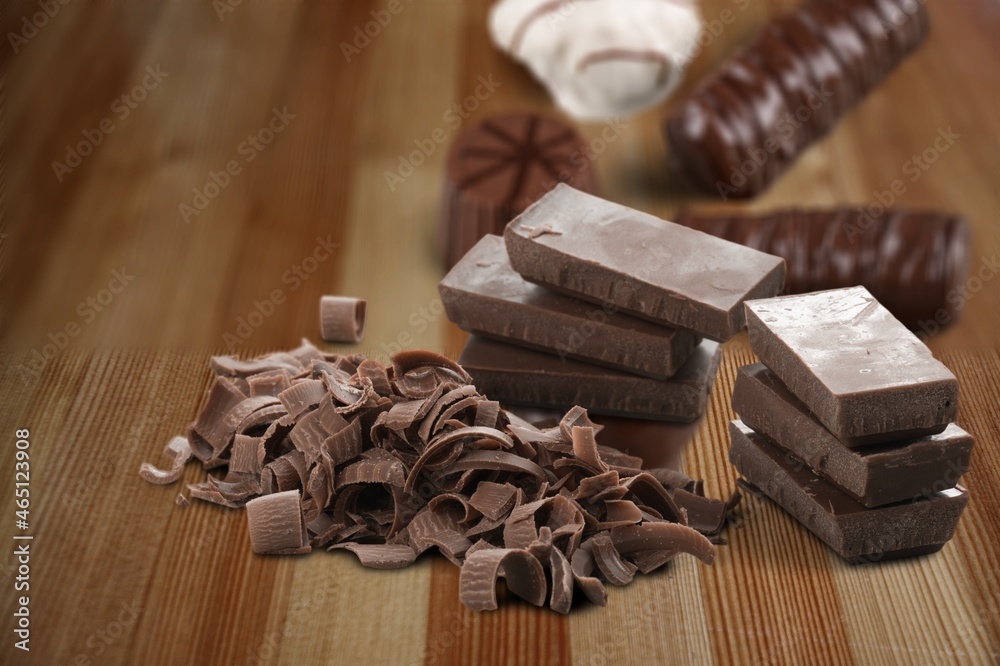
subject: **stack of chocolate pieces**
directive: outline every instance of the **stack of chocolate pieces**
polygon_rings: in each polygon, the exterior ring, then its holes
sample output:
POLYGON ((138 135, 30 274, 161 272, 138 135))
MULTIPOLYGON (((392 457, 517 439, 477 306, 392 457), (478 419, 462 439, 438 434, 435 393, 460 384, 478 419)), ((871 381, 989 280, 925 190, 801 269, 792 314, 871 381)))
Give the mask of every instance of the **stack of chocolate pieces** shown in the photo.
POLYGON ((860 563, 939 551, 952 536, 969 494, 957 483, 967 469, 974 439, 952 422, 958 410, 958 384, 954 375, 930 354, 930 350, 862 286, 747 302, 746 314, 751 346, 763 363, 740 368, 734 390, 733 407, 741 419, 731 422, 731 460, 745 479, 777 503, 845 559, 860 563))
POLYGON ((629 209, 560 184, 507 226, 504 238, 486 235, 446 276, 438 287, 449 320, 472 334, 459 360, 486 396, 508 404, 564 410, 578 404, 597 414, 686 422, 695 421, 704 411, 720 358, 720 345, 744 327, 743 301, 779 294, 784 280, 784 262, 779 258, 629 209))

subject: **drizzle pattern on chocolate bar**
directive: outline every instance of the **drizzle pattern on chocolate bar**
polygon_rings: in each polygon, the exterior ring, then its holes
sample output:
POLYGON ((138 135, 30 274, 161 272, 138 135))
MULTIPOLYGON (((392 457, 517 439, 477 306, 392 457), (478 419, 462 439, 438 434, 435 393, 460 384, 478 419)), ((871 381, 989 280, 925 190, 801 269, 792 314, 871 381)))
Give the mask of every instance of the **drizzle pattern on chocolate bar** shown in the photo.
POLYGON ((175 460, 171 472, 155 473, 144 464, 142 475, 155 484, 177 479, 188 450, 207 468, 226 468, 226 475, 188 486, 190 496, 229 507, 247 507, 252 549, 261 554, 299 554, 321 547, 351 551, 365 567, 402 568, 433 547, 461 568, 460 600, 475 611, 497 608, 496 583, 503 576, 508 590, 537 605, 568 613, 576 586, 596 604, 606 602, 605 583, 627 584, 636 573, 656 570, 682 551, 711 564, 718 534, 739 496, 725 502, 703 497, 700 484, 670 470, 642 470, 642 460, 597 443, 598 427, 581 407, 575 407, 554 427, 541 428, 524 421, 478 393, 464 369, 445 357, 426 351, 401 351, 388 366, 362 356, 325 354, 306 342, 298 349, 246 362, 230 357, 213 358, 214 380, 202 409, 183 440, 174 440, 166 452, 175 460))
POLYGON ((892 208, 873 218, 864 208, 846 207, 815 210, 783 209, 760 215, 714 215, 680 211, 675 222, 783 258, 786 262, 786 293, 796 294, 862 285, 906 326, 915 327, 922 323, 949 323, 958 316, 958 300, 947 296, 963 284, 969 271, 971 244, 969 226, 962 217, 946 213, 892 208))
POLYGON ((751 44, 725 62, 686 100, 679 104, 666 122, 666 131, 680 168, 699 189, 724 197, 751 197, 765 189, 790 165, 804 148, 830 131, 842 115, 870 91, 924 41, 930 27, 925 3, 911 0, 807 0, 799 8, 768 23, 751 44))

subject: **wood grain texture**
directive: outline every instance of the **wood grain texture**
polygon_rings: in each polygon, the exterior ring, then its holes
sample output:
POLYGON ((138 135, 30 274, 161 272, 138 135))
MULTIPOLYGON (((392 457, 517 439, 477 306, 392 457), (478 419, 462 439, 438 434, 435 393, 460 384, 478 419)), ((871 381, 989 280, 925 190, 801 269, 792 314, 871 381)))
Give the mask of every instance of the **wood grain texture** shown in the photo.
MULTIPOLYGON (((607 197, 668 218, 682 206, 729 210, 871 202, 897 178, 907 179, 899 204, 962 212, 974 227, 973 270, 959 321, 928 342, 962 382, 960 424, 978 439, 966 485, 972 497, 953 541, 931 558, 850 567, 769 501, 747 497, 714 566, 679 558, 664 571, 610 591, 607 608, 579 607, 567 618, 508 598, 497 612, 474 615, 457 602, 458 571, 441 557, 426 557, 404 572, 365 571, 346 552, 279 559, 251 555, 244 514, 198 503, 182 510, 172 502, 180 487, 151 487, 135 472, 194 416, 208 382, 209 354, 286 348, 318 333, 318 296, 337 292, 369 298, 369 323, 361 351, 383 358, 399 347, 428 347, 456 356, 466 336, 444 320, 435 287, 442 274, 434 246, 445 144, 439 146, 394 187, 385 178, 439 128, 448 138, 492 113, 521 109, 552 112, 546 95, 524 70, 490 46, 485 30, 487 0, 404 0, 398 13, 348 60, 342 49, 387 1, 333 0, 325 2, 242 2, 220 16, 210 3, 67 4, 18 50, 3 44, 0 297, 0 469, 12 470, 13 431, 24 426, 32 430, 32 654, 13 650, 10 630, 16 562, 9 547, 0 558, 0 664, 255 664, 990 663, 1000 658, 1000 281, 987 269, 1000 255, 1000 50, 1000 4, 992 0, 929 2, 934 27, 930 41, 799 160, 770 191, 749 203, 721 204, 701 199, 669 169, 660 124, 670 105, 618 123, 582 125, 607 197), (106 117, 115 127, 61 182, 51 167, 106 117), (961 137, 918 179, 909 181, 903 166, 948 126, 961 137), (188 223, 180 210, 231 160, 240 170, 188 223), (169 74, 123 117, 113 105, 158 65, 169 74), (245 143, 271 123, 276 109, 292 119, 259 151, 245 143), (115 269, 136 277, 102 304, 115 269), (55 358, 42 357, 71 323, 79 328, 55 358), (500 84, 482 101, 473 97, 482 76, 500 84), (459 127, 446 114, 459 104, 459 127)), ((741 335, 727 345, 708 411, 685 454, 686 470, 720 498, 736 487, 726 432, 735 370, 755 359, 741 335)), ((735 19, 693 61, 680 95, 791 0, 704 0, 706 21, 730 11, 735 19)), ((13 474, 0 476, 0 540, 13 534, 13 474)), ((5 36, 38 10, 36 3, 19 0, 4 7, 5 36)), ((191 466, 184 481, 201 480, 205 473, 191 466)))

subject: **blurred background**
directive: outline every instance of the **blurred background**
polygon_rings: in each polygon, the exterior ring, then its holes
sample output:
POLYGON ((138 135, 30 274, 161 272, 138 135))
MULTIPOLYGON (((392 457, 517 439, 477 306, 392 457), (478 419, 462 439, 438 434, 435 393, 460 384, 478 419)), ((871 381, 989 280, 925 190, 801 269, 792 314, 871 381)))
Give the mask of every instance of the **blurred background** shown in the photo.
MULTIPOLYGON (((54 1, 54 16, 43 16, 38 2, 8 3, 3 135, 6 163, 0 335, 2 348, 32 352, 50 344, 72 348, 127 347, 248 351, 287 347, 318 336, 318 297, 328 292, 370 299, 366 352, 385 355, 397 341, 457 353, 462 339, 437 308, 436 283, 444 273, 434 245, 447 143, 438 146, 400 182, 385 177, 440 128, 452 138, 476 121, 504 111, 531 110, 560 115, 530 73, 492 45, 486 29, 489 1, 403 0, 386 25, 363 31, 383 2, 358 0, 336 2, 68 3, 54 1), (495 82, 481 101, 474 95, 481 78, 495 82), (266 302, 277 289, 286 297, 271 313, 266 302), (250 332, 239 324, 257 309, 250 332)), ((589 139, 615 134, 593 161, 607 198, 668 218, 683 206, 701 211, 768 210, 786 206, 868 205, 898 177, 907 183, 896 204, 962 213, 974 227, 973 270, 1000 253, 999 176, 1000 10, 993 0, 951 0, 933 4, 931 37, 764 194, 748 202, 722 204, 695 192, 668 170, 662 124, 671 102, 611 125, 574 123, 589 139), (914 182, 902 170, 949 126, 959 138, 914 182)), ((705 0, 702 19, 720 24, 718 37, 709 33, 672 101, 680 99, 775 12, 795 4, 776 0, 705 0)), ((1000 280, 986 280, 937 344, 994 348, 1000 323, 1000 280)))

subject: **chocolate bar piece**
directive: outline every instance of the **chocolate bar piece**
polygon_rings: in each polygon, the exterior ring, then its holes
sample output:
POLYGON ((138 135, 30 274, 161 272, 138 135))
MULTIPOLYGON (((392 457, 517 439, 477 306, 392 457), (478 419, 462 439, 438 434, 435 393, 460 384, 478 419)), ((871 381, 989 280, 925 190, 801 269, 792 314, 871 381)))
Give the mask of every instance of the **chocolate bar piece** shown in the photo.
POLYGON ((701 341, 698 337, 686 331, 667 328, 619 313, 615 306, 601 307, 556 293, 526 281, 511 268, 502 237, 490 235, 483 238, 448 274, 438 286, 448 318, 465 331, 557 354, 561 358, 578 359, 663 380, 675 374, 701 341))
POLYGON ((967 470, 974 439, 956 424, 949 424, 942 434, 852 450, 846 447, 810 415, 806 407, 762 363, 739 368, 731 404, 743 422, 804 462, 813 470, 869 508, 915 498, 955 486, 967 470))
POLYGON ((784 209, 761 215, 710 215, 681 211, 675 221, 686 226, 784 258, 786 262, 786 292, 793 294, 863 285, 895 316, 912 329, 922 325, 930 334, 957 317, 959 303, 946 297, 964 283, 969 272, 971 243, 968 225, 962 217, 933 211, 916 211, 894 208, 875 215, 859 207, 841 207, 829 209, 809 210, 784 209))
POLYGON ((783 260, 584 193, 560 184, 507 226, 504 235, 512 267, 529 281, 597 304, 615 306, 622 311, 666 326, 682 328, 713 340, 724 341, 738 333, 745 324, 742 302, 748 299, 763 298, 780 293, 784 278, 783 260))
POLYGON ((689 422, 698 418, 705 410, 721 356, 720 345, 710 341, 703 342, 676 375, 668 380, 657 380, 570 360, 564 361, 547 354, 471 335, 458 361, 472 377, 477 388, 489 398, 507 404, 557 409, 565 409, 578 405, 593 413, 670 421, 689 422))
POLYGON ((746 307, 751 346, 761 359, 824 426, 849 447, 940 433, 956 416, 958 405, 958 382, 954 375, 933 357, 929 349, 875 300, 864 287, 858 287, 747 302, 746 307))
POLYGON ((684 101, 677 105, 664 126, 674 158, 690 181, 704 191, 723 197, 751 197, 766 189, 809 145, 829 132, 844 113, 873 89, 901 62, 923 42, 930 28, 925 3, 912 0, 806 0, 799 8, 766 24, 752 43, 726 61, 684 101))
POLYGON ((968 500, 968 492, 960 486, 940 491, 918 500, 900 502, 873 509, 867 508, 833 485, 820 478, 801 462, 738 420, 730 423, 731 446, 730 459, 744 478, 774 501, 842 557, 854 563, 870 562, 937 552, 952 537, 959 518, 968 500))
POLYGON ((558 183, 565 182, 584 191, 597 192, 599 188, 586 140, 569 125, 555 118, 525 113, 512 113, 489 118, 465 131, 452 143, 446 162, 444 191, 438 243, 447 267, 451 268, 481 237, 489 233, 501 234, 506 224, 558 183))

